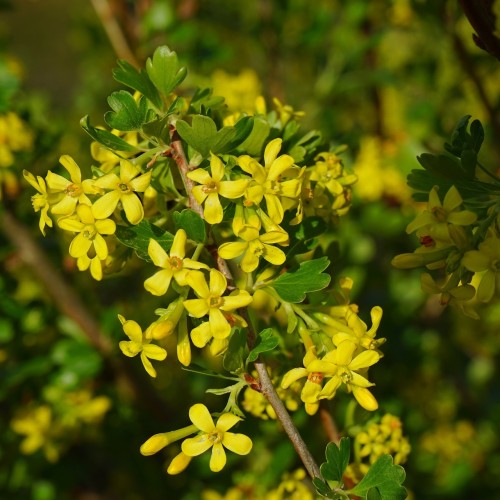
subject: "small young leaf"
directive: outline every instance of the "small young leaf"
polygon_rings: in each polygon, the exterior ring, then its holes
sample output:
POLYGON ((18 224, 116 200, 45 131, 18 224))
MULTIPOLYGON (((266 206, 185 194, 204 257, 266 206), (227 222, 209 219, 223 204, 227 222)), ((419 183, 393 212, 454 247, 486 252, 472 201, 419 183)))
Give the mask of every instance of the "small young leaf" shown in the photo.
POLYGON ((146 261, 151 262, 148 252, 148 248, 150 239, 156 240, 167 253, 170 250, 174 236, 170 233, 154 225, 147 221, 143 220, 139 224, 126 226, 117 225, 116 230, 116 236, 121 243, 135 250, 138 257, 146 261))
MULTIPOLYGON (((381 499, 386 500, 404 500, 407 496, 407 491, 402 485, 405 478, 405 470, 400 466, 394 464, 392 456, 388 455, 382 455, 370 468, 365 476, 353 489, 349 490, 349 493, 366 499, 368 494, 372 489, 377 489, 381 499)), ((376 494, 373 491, 372 495, 376 494)))
POLYGON ((143 70, 139 71, 126 61, 122 60, 117 60, 118 67, 113 69, 113 76, 115 80, 133 89, 138 91, 151 101, 156 108, 161 109, 162 103, 159 93, 149 78, 147 72, 143 70))
POLYGON ((190 209, 185 209, 181 212, 175 212, 173 215, 175 224, 178 229, 185 229, 188 238, 194 241, 201 243, 205 241, 206 235, 205 222, 197 213, 190 209))
POLYGON ((260 353, 266 352, 272 350, 279 345, 279 337, 274 334, 272 328, 267 328, 258 334, 255 347, 250 352, 247 358, 246 363, 253 362, 257 359, 260 353))
POLYGON ((113 92, 108 98, 108 103, 113 111, 106 112, 104 118, 106 122, 110 127, 123 131, 129 131, 138 130, 146 120, 147 113, 148 109, 146 100, 142 97, 138 104, 129 92, 123 91, 113 92))
POLYGON ((139 152, 140 150, 136 147, 130 144, 108 131, 96 128, 90 125, 88 116, 84 116, 80 121, 80 124, 85 131, 96 141, 100 143, 104 146, 113 151, 139 152))
POLYGON ((307 293, 317 291, 322 289, 329 285, 331 279, 330 275, 322 272, 328 267, 329 261, 327 257, 321 257, 321 258, 306 262, 301 263, 299 269, 294 272, 287 272, 281 275, 273 281, 273 287, 283 300, 294 303, 302 302, 305 298, 307 293))
POLYGON ((251 156, 259 156, 263 149, 265 142, 269 135, 271 129, 270 125, 265 119, 260 116, 256 116, 252 122, 252 128, 249 134, 243 142, 238 146, 240 151, 244 151, 251 156))
POLYGON ((313 484, 316 489, 317 493, 324 497, 332 499, 339 498, 338 494, 335 493, 326 482, 317 477, 315 477, 312 481, 313 484))
POLYGON ((340 441, 339 446, 332 442, 327 445, 326 450, 326 458, 327 462, 321 465, 321 474, 325 480, 341 481, 343 474, 349 463, 350 453, 350 439, 343 437, 340 441))
POLYGON ((179 65, 177 54, 169 49, 167 46, 160 46, 155 51, 152 59, 148 58, 146 65, 147 74, 154 85, 161 93, 167 96, 183 81, 186 76, 187 72, 186 68, 179 65))
POLYGON ((230 338, 228 348, 224 356, 223 363, 224 369, 232 373, 238 374, 243 372, 245 369, 244 361, 247 350, 247 340, 245 332, 239 329, 235 329, 230 338))

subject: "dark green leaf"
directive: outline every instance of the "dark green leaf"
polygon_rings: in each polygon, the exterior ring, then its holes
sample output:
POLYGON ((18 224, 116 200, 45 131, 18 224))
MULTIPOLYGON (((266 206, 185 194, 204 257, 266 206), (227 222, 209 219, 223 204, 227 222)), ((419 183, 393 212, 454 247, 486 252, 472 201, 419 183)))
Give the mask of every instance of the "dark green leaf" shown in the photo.
POLYGON ((159 93, 149 78, 147 72, 143 70, 139 71, 126 61, 122 60, 117 60, 118 67, 113 70, 113 76, 115 80, 133 89, 138 91, 153 103, 156 108, 161 109, 162 103, 159 93))
POLYGON ((185 67, 180 66, 176 53, 172 51, 166 46, 160 46, 155 51, 152 59, 148 58, 146 65, 147 74, 152 82, 159 91, 167 97, 186 77, 187 71, 185 67))
POLYGON ((437 156, 429 153, 424 153, 416 158, 423 167, 435 176, 452 180, 464 180, 466 177, 465 173, 461 167, 460 162, 456 159, 443 154, 437 156))
POLYGON ((290 236, 290 245, 286 251, 287 259, 295 255, 307 252, 315 247, 317 242, 316 238, 325 232, 327 228, 324 218, 312 216, 304 219, 300 224, 287 226, 286 230, 290 236))
POLYGON ((149 137, 156 138, 156 141, 162 143, 166 146, 168 145, 170 141, 168 116, 161 118, 157 118, 149 122, 143 123, 142 128, 142 132, 149 137))
POLYGON ((140 150, 136 147, 130 144, 108 131, 96 128, 90 125, 88 116, 86 116, 81 119, 80 124, 85 131, 96 141, 100 143, 107 148, 113 151, 140 152, 140 150))
POLYGON ((299 269, 294 272, 287 272, 281 275, 273 281, 273 287, 283 300, 294 303, 302 302, 305 298, 307 293, 317 291, 323 289, 330 283, 331 277, 325 273, 321 273, 329 266, 329 261, 327 257, 324 257, 310 261, 301 263, 299 269))
POLYGON ((185 229, 188 238, 196 242, 201 243, 205 241, 206 237, 206 230, 204 221, 197 213, 190 209, 185 209, 181 212, 175 212, 173 215, 175 224, 178 229, 185 229))
POLYGON ((272 350, 278 346, 279 342, 279 337, 275 335, 272 328, 267 328, 259 333, 256 340, 256 344, 254 348, 250 352, 245 363, 254 362, 262 352, 266 352, 272 350))
POLYGON ((121 243, 135 250, 138 257, 151 263, 151 260, 148 254, 148 247, 150 239, 156 240, 167 253, 170 249, 173 241, 173 235, 154 225, 147 221, 143 220, 139 224, 126 226, 117 225, 116 230, 116 236, 121 243))
POLYGON ((228 348, 224 356, 223 361, 224 369, 232 373, 238 374, 244 372, 245 368, 244 362, 247 351, 247 339, 245 331, 237 328, 233 332, 230 338, 228 348))
POLYGON ((366 498, 369 491, 376 488, 383 500, 404 500, 407 496, 407 491, 402 485, 405 479, 405 470, 400 466, 394 464, 392 456, 388 455, 383 455, 372 465, 366 475, 353 489, 349 490, 351 494, 366 498))
POLYGON ((108 103, 113 111, 109 111, 105 114, 104 118, 106 122, 110 127, 123 131, 129 131, 138 130, 146 120, 147 113, 148 109, 146 100, 142 97, 138 104, 132 95, 126 91, 118 91, 111 94, 108 98, 108 103))
POLYGON ((349 464, 350 454, 350 442, 349 438, 342 437, 338 447, 334 442, 328 444, 326 448, 326 458, 327 462, 321 465, 321 473, 324 479, 336 481, 340 482, 345 470, 349 464))
POLYGON ((189 108, 188 113, 194 113, 201 114, 203 110, 212 109, 220 107, 224 102, 224 97, 220 96, 213 96, 212 94, 213 92, 211 88, 197 88, 194 94, 191 99, 189 108))
POLYGON ((338 496, 330 487, 326 482, 317 477, 312 480, 313 485, 316 489, 317 492, 324 497, 332 499, 338 498, 338 496))
POLYGON ((462 168, 466 171, 468 179, 472 179, 475 177, 475 173, 477 162, 477 152, 472 149, 464 149, 461 154, 461 162, 462 168))
POLYGON ((482 125, 479 120, 475 120, 471 123, 470 127, 471 139, 471 143, 470 145, 478 154, 484 140, 484 130, 482 125))
POLYGON ((257 116, 252 121, 253 125, 251 131, 248 136, 239 146, 240 151, 243 151, 251 156, 259 156, 263 150, 264 144, 269 135, 271 126, 263 117, 257 116))

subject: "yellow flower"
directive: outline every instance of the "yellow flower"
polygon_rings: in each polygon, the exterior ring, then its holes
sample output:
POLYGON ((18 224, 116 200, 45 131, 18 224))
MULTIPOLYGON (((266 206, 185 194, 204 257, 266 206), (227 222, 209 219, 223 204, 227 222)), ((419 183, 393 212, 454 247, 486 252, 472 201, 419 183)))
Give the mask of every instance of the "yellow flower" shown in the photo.
POLYGON ((204 204, 204 217, 207 222, 211 224, 216 224, 221 222, 223 217, 223 209, 219 199, 219 195, 229 199, 234 199, 242 197, 248 184, 248 180, 244 179, 240 179, 232 181, 222 181, 225 175, 225 171, 223 163, 216 155, 211 154, 210 166, 212 175, 202 168, 197 169, 188 173, 187 176, 199 184, 193 188, 192 193, 196 200, 200 204, 204 204))
POLYGON ((60 157, 60 162, 70 174, 71 181, 62 176, 49 171, 46 177, 47 186, 54 193, 62 193, 64 196, 59 202, 53 205, 51 209, 52 213, 59 215, 69 215, 73 214, 78 203, 91 206, 91 202, 85 194, 95 194, 99 191, 92 186, 92 180, 87 179, 82 182, 80 169, 74 160, 68 155, 64 155, 60 157))
POLYGON ((84 270, 90 265, 92 276, 97 280, 102 279, 102 270, 101 261, 105 260, 108 256, 108 247, 106 241, 102 235, 109 235, 114 234, 116 227, 115 222, 110 219, 98 219, 94 217, 91 207, 82 204, 77 206, 76 213, 77 217, 66 217, 58 220, 58 224, 62 229, 78 233, 72 241, 69 248, 69 254, 76 259, 84 258, 80 264, 84 270), (95 255, 88 256, 90 250, 95 251, 95 255))
POLYGON ((295 200, 300 195, 302 182, 301 177, 284 181, 281 180, 281 176, 294 165, 294 159, 288 155, 284 155, 278 156, 282 143, 282 138, 276 138, 267 145, 264 152, 264 160, 265 166, 260 165, 256 160, 246 154, 238 158, 238 165, 253 178, 245 192, 246 204, 249 205, 254 204, 259 205, 264 197, 266 202, 268 215, 277 225, 283 220, 284 214, 284 209, 279 197, 286 197, 295 200))
POLYGON ((148 253, 154 264, 162 269, 147 279, 144 283, 145 289, 154 295, 160 296, 165 294, 169 287, 172 277, 181 286, 187 286, 186 277, 190 269, 208 269, 208 266, 204 264, 185 257, 185 246, 187 238, 186 232, 181 228, 175 235, 169 256, 156 240, 150 239, 148 247, 148 253))
POLYGON ((127 219, 132 224, 137 224, 144 218, 144 208, 139 198, 136 193, 141 193, 145 191, 150 183, 151 175, 151 171, 143 174, 140 171, 134 164, 127 160, 120 160, 120 177, 113 173, 107 174, 94 181, 94 186, 99 188, 111 190, 95 202, 93 206, 94 215, 98 218, 106 218, 110 216, 116 208, 120 201, 127 219))
POLYGON ((304 367, 294 368, 288 371, 283 377, 281 384, 281 389, 286 389, 299 379, 308 377, 301 391, 301 399, 305 404, 306 412, 310 415, 315 414, 319 406, 319 398, 322 388, 323 381, 325 377, 330 377, 335 373, 336 368, 333 364, 322 362, 322 360, 318 359, 315 352, 315 348, 309 348, 303 359, 303 363, 304 367))
POLYGON ((35 212, 41 211, 40 216, 39 227, 41 232, 45 237, 45 226, 53 227, 53 223, 48 213, 52 199, 50 200, 51 196, 47 191, 45 180, 39 176, 36 177, 28 171, 23 170, 23 175, 29 184, 37 190, 39 194, 37 194, 31 197, 33 208, 35 212))
POLYGON ((273 98, 273 103, 275 107, 283 127, 292 119, 296 119, 297 120, 302 118, 306 115, 304 111, 295 111, 290 105, 281 103, 281 102, 277 97, 273 98))
POLYGON ((480 273, 484 272, 477 290, 477 298, 482 302, 489 302, 495 293, 497 279, 497 275, 500 271, 500 239, 493 237, 489 237, 479 244, 478 250, 473 250, 466 252, 462 260, 462 265, 471 271, 480 273))
POLYGON ((463 200, 455 186, 451 186, 445 196, 442 204, 439 198, 437 186, 434 186, 429 193, 429 198, 427 210, 417 216, 415 220, 408 225, 406 230, 408 234, 422 228, 426 228, 426 232, 434 240, 447 243, 451 241, 449 226, 451 224, 462 226, 466 226, 476 222, 477 216, 473 212, 466 210, 459 210, 463 200))
POLYGON ((241 418, 231 413, 224 413, 220 416, 215 424, 206 406, 202 404, 194 404, 189 411, 189 417, 192 422, 201 432, 198 436, 184 440, 181 446, 182 452, 187 456, 192 457, 197 456, 212 448, 212 452, 210 462, 210 468, 214 473, 222 470, 226 463, 226 455, 224 448, 240 455, 246 455, 251 451, 252 445, 251 439, 247 435, 228 432, 241 418))
POLYGON ((167 357, 167 351, 163 348, 159 346, 151 344, 151 339, 148 335, 148 329, 143 333, 141 328, 136 321, 127 320, 119 314, 118 317, 123 326, 124 333, 129 337, 130 341, 120 341, 119 346, 124 355, 129 357, 133 357, 140 353, 140 358, 147 373, 152 377, 156 377, 156 371, 153 367, 149 358, 162 361, 167 357))
POLYGON ((198 298, 184 301, 184 306, 192 317, 200 318, 208 314, 210 320, 191 330, 191 337, 194 344, 198 347, 203 347, 213 337, 216 339, 224 339, 228 337, 231 331, 231 325, 222 311, 231 311, 249 305, 252 301, 252 296, 244 290, 240 290, 227 296, 222 296, 227 288, 227 281, 223 274, 211 268, 209 285, 207 285, 205 278, 201 272, 191 272, 187 277, 187 282, 195 292, 198 298))
POLYGON ((243 255, 240 266, 243 271, 248 273, 252 272, 258 267, 260 257, 263 257, 265 260, 274 265, 279 265, 284 263, 286 259, 285 253, 280 249, 271 245, 277 243, 288 244, 289 237, 287 233, 283 231, 270 231, 260 236, 259 229, 252 226, 246 226, 240 230, 238 236, 244 241, 223 243, 218 250, 219 255, 224 259, 233 259, 243 255))
POLYGON ((331 351, 324 356, 321 361, 324 363, 330 363, 336 366, 335 375, 327 382, 319 395, 319 400, 324 398, 331 399, 335 396, 337 390, 342 384, 346 385, 348 391, 352 393, 360 405, 368 411, 375 411, 378 407, 378 403, 367 387, 374 386, 366 378, 360 375, 357 371, 368 367, 378 362, 381 357, 379 353, 373 350, 368 350, 364 351, 353 358, 353 355, 356 349, 356 344, 348 340, 344 340, 335 350, 331 351))

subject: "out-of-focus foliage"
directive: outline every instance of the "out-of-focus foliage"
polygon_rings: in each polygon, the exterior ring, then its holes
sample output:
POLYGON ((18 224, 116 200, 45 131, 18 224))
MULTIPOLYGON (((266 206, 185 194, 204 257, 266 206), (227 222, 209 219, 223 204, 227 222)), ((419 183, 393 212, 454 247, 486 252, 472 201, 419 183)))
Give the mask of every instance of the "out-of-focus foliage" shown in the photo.
MULTIPOLYGON (((354 279, 353 297, 364 311, 379 303, 385 311, 379 334, 385 338, 383 366, 372 371, 381 413, 351 432, 367 462, 369 428, 382 425, 384 412, 400 417, 411 448, 405 485, 416 498, 492 498, 499 488, 500 466, 498 375, 500 348, 500 308, 497 295, 488 305, 478 305, 477 321, 444 307, 420 291, 419 273, 393 269, 389 263, 394 255, 414 250, 415 244, 404 232, 416 209, 404 177, 418 165, 415 157, 425 152, 438 153, 461 117, 468 114, 482 121, 486 134, 480 160, 494 166, 498 155, 500 66, 471 41, 472 30, 453 1, 392 0, 237 2, 226 0, 142 0, 134 2, 111 1, 116 18, 139 58, 148 57, 159 44, 167 43, 191 70, 188 85, 213 85, 216 95, 225 95, 231 108, 247 111, 260 93, 305 112, 305 128, 321 129, 327 140, 349 145, 347 155, 358 178, 351 212, 325 251, 335 267, 354 279)), ((169 447, 154 459, 144 459, 137 451, 147 435, 184 425, 190 400, 204 397, 207 382, 201 377, 179 380, 179 363, 165 364, 153 392, 139 372, 140 390, 132 389, 117 364, 118 348, 106 355, 94 347, 74 322, 63 315, 4 234, 0 233, 0 497, 44 499, 97 497, 108 498, 165 498, 166 491, 177 498, 284 498, 285 490, 306 499, 303 472, 287 473, 300 466, 290 444, 277 440, 272 414, 249 393, 243 396, 248 407, 267 416, 245 471, 230 466, 216 477, 209 475, 207 462, 192 463, 192 476, 167 477, 163 469, 180 450, 169 447)), ((69 151, 88 172, 93 162, 88 139, 76 126, 81 115, 99 116, 107 107, 103 97, 112 86, 110 74, 116 58, 90 3, 79 0, 47 2, 2 2, 0 41, 0 120, 16 122, 18 146, 9 141, 12 125, 0 130, 2 204, 38 235, 21 172, 25 168, 38 175, 56 167, 59 154, 69 151)), ((155 300, 141 292, 145 277, 130 270, 98 285, 62 256, 68 244, 49 236, 39 244, 76 288, 114 346, 123 336, 115 314, 145 319, 155 300)), ((295 418, 319 463, 323 461, 325 436, 319 424, 308 427, 305 412, 298 411, 295 418)), ((342 420, 346 409, 331 407, 333 414, 342 420)), ((251 433, 251 422, 242 427, 251 433)))

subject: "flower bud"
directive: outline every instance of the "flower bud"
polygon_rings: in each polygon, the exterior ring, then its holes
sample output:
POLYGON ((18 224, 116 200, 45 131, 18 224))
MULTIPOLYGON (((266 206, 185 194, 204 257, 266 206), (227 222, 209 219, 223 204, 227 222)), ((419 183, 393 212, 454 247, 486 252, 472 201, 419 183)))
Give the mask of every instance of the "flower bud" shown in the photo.
POLYGON ((171 462, 167 469, 167 473, 170 475, 175 475, 180 473, 184 471, 189 464, 192 458, 181 451, 171 462))
POLYGON ((144 456, 149 456, 156 453, 168 445, 174 442, 184 438, 198 431, 198 429, 195 425, 191 425, 174 431, 156 434, 149 438, 140 448, 140 453, 144 456))

